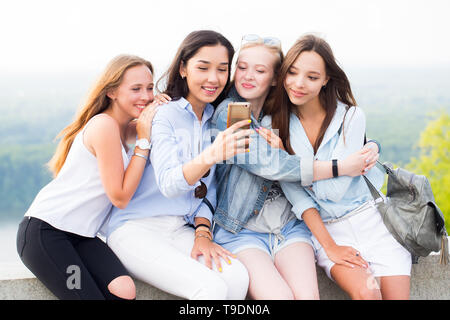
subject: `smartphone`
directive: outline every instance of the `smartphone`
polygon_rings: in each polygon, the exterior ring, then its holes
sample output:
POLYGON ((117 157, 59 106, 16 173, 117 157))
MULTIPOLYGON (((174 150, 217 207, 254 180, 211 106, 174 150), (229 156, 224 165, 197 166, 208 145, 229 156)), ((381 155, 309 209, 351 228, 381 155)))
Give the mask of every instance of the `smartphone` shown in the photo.
MULTIPOLYGON (((234 124, 234 123, 238 122, 242 120, 250 120, 251 118, 251 114, 250 103, 248 102, 231 102, 228 104, 227 123, 227 128, 234 124)), ((250 124, 240 128, 241 129, 250 129, 250 124)))

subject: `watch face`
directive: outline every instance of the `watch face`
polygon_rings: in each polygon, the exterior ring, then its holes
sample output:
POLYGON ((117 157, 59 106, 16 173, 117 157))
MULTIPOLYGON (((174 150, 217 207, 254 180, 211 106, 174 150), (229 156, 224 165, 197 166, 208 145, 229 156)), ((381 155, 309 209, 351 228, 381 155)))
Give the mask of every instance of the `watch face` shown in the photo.
POLYGON ((136 145, 138 147, 141 149, 150 149, 150 144, 147 139, 139 139, 141 140, 137 140, 136 145))

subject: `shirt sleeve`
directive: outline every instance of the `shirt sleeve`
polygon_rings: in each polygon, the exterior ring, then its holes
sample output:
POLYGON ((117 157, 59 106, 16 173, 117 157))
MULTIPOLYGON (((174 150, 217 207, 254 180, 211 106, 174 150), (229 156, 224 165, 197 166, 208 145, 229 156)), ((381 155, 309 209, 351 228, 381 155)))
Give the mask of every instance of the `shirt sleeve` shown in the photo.
POLYGON ((302 215, 307 209, 314 208, 319 211, 319 206, 314 200, 305 190, 298 182, 280 182, 280 185, 284 193, 287 200, 291 203, 292 207, 292 211, 296 216, 300 220, 302 220, 302 215))
POLYGON ((198 182, 192 186, 188 184, 184 176, 182 168, 183 164, 182 160, 178 157, 179 145, 172 126, 167 116, 167 112, 160 112, 163 110, 159 110, 155 116, 152 123, 152 140, 151 161, 155 174, 157 184, 162 194, 167 198, 171 198, 179 196, 195 189, 200 183, 198 182))
MULTIPOLYGON (((365 116, 360 107, 351 107, 347 112, 344 124, 336 146, 332 153, 331 159, 323 159, 324 160, 332 160, 332 159, 343 160, 348 156, 359 150, 363 147, 365 131, 365 116)), ((339 202, 343 197, 347 191, 354 177, 346 176, 339 176, 339 177, 323 180, 313 182, 312 189, 319 200, 330 200, 334 202, 339 202)))
MULTIPOLYGON (((234 164, 251 173, 269 180, 278 181, 292 181, 301 182, 301 184, 306 186, 312 184, 313 176, 313 158, 303 159, 296 155, 291 155, 281 149, 272 148, 262 136, 255 132, 250 136, 251 140, 249 147, 250 152, 239 154, 228 160, 224 163, 230 164, 234 164)), ((219 131, 225 131, 227 123, 227 106, 229 101, 225 100, 218 108, 211 124, 219 131)), ((263 124, 270 124, 270 117, 263 118, 263 124)))

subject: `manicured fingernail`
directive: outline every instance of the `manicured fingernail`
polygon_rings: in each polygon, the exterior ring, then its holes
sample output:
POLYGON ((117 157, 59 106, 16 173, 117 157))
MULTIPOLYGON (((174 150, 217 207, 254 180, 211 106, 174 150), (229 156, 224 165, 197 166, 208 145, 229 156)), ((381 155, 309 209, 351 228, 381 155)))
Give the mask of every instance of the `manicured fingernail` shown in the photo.
POLYGON ((249 120, 248 119, 248 123, 251 123, 253 121, 249 120))
POLYGON ((364 172, 367 172, 368 170, 368 168, 364 169, 364 172))
POLYGON ((231 264, 231 260, 226 261, 229 263, 227 264, 231 264))
POLYGON ((222 272, 222 268, 220 266, 219 271, 220 272, 222 272))
POLYGON ((251 151, 248 149, 245 151, 249 153, 251 151))
POLYGON ((369 161, 369 159, 366 159, 365 162, 368 163, 369 161))

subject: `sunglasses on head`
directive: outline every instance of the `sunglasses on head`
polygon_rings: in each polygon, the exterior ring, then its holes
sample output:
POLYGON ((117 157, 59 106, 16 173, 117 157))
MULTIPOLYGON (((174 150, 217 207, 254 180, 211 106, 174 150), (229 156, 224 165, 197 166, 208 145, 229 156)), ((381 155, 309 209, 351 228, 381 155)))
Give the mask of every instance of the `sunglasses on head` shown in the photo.
POLYGON ((247 34, 242 37, 241 46, 246 44, 249 43, 261 43, 270 46, 281 48, 281 42, 278 38, 272 37, 261 37, 255 34, 247 34))
MULTIPOLYGON (((202 199, 206 197, 207 193, 207 186, 200 180, 201 185, 195 188, 195 192, 194 194, 196 198, 198 198, 202 199)), ((210 170, 208 170, 202 178, 205 178, 209 176, 210 170)))

